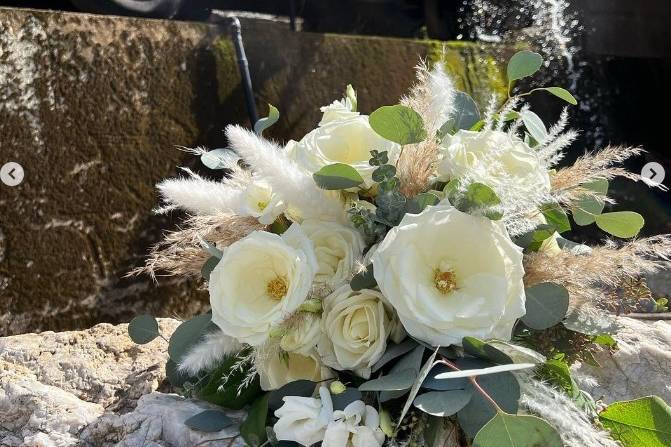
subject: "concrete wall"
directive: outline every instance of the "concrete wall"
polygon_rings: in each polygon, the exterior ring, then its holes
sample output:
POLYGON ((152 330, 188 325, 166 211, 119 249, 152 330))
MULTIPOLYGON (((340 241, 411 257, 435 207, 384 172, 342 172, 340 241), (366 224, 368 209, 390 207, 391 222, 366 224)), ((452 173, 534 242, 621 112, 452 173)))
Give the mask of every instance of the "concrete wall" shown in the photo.
MULTIPOLYGON (((177 222, 180 216, 156 217, 150 213, 157 200, 153 185, 162 178, 176 175, 178 165, 203 170, 195 158, 174 146, 223 146, 223 127, 230 122, 245 122, 247 116, 233 49, 221 29, 213 25, 4 9, 0 8, 0 164, 13 160, 22 164, 26 173, 24 183, 12 188, 0 184, 0 334, 85 327, 100 321, 123 322, 144 311, 159 316, 189 316, 207 305, 207 295, 194 283, 163 277, 156 286, 147 278, 124 278, 124 274, 141 263, 148 247, 177 222)), ((340 97, 345 85, 351 81, 358 90, 363 111, 396 102, 413 81, 413 67, 420 57, 439 60, 442 45, 435 42, 291 33, 284 25, 244 21, 244 36, 260 113, 265 113, 265 102, 275 104, 283 114, 280 122, 267 133, 276 139, 298 138, 319 121, 318 107, 340 97)), ((447 44, 444 60, 466 90, 483 99, 489 90, 501 87, 500 74, 491 57, 465 44, 447 44), (487 61, 480 73, 473 67, 487 61)))

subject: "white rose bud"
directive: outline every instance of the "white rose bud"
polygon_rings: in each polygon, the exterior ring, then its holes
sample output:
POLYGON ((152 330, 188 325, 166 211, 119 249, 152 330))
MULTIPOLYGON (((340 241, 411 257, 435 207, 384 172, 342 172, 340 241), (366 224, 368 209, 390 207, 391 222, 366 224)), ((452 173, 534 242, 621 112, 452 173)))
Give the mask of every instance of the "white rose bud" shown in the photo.
POLYGON ((298 309, 308 295, 317 269, 317 265, 311 242, 305 236, 298 225, 294 224, 282 236, 262 231, 254 232, 224 249, 223 256, 211 274, 209 283, 210 301, 212 309, 212 320, 225 334, 237 339, 241 342, 256 346, 262 344, 267 338, 272 327, 277 326, 298 309))
POLYGON ((306 220, 300 225, 307 237, 313 242, 318 268, 315 278, 315 283, 335 287, 349 281, 356 266, 356 262, 361 258, 364 247, 364 242, 360 233, 353 228, 333 222, 306 220))
POLYGON ((243 208, 242 213, 258 218, 259 222, 265 225, 273 223, 277 218, 286 208, 285 204, 281 201, 278 195, 273 193, 272 189, 266 182, 258 180, 253 180, 247 187, 243 195, 243 208))
POLYGON ((324 311, 322 315, 322 335, 319 341, 318 349, 325 364, 339 370, 351 370, 365 378, 370 377, 370 368, 383 354, 387 345, 387 339, 391 336, 395 342, 399 342, 405 335, 393 309, 379 292, 371 290, 352 291, 347 284, 324 299, 324 311))
POLYGON ((293 381, 302 380, 308 380, 316 382, 332 378, 334 373, 324 366, 315 350, 307 355, 299 354, 295 352, 279 352, 263 353, 256 358, 256 367, 259 375, 261 388, 266 391, 277 389, 284 385, 293 381))
POLYGON ((509 340, 515 320, 525 314, 525 297, 523 281, 522 249, 512 242, 502 223, 464 213, 448 205, 427 208, 421 214, 406 214, 399 225, 390 230, 372 258, 375 278, 381 291, 397 312, 400 319, 409 334, 434 346, 460 345, 463 337, 472 336, 483 339, 494 338, 509 340))
POLYGON ((327 120, 325 124, 307 134, 299 142, 291 141, 287 144, 286 149, 289 156, 305 169, 312 173, 316 172, 324 166, 336 163, 342 163, 350 165, 358 171, 364 179, 365 187, 373 186, 372 173, 377 167, 369 165, 372 149, 388 152, 390 163, 393 164, 398 157, 401 147, 396 143, 386 140, 375 132, 369 125, 368 116, 364 115, 355 115, 344 119, 327 120))
POLYGON ((320 324, 320 318, 313 314, 309 314, 301 313, 291 325, 281 339, 280 346, 284 351, 308 355, 313 352, 321 335, 320 324))

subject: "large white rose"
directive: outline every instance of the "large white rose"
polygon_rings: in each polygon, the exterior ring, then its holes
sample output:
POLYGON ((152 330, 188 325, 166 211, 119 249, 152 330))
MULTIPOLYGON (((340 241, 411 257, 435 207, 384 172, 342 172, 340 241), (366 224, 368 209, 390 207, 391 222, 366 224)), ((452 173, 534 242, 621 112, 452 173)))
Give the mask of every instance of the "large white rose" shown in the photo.
POLYGON ((489 338, 510 339, 515 320, 525 314, 525 298, 523 282, 522 249, 513 243, 501 223, 463 213, 447 204, 434 207, 429 207, 419 214, 406 214, 399 225, 389 231, 372 258, 375 278, 383 294, 396 310, 401 321, 410 335, 435 346, 460 345, 463 336, 472 336, 485 339, 489 338))
POLYGON ((312 220, 307 220, 302 223, 301 227, 307 236, 313 243, 318 265, 318 270, 315 277, 315 283, 336 287, 349 280, 356 265, 356 261, 361 258, 364 247, 364 242, 360 233, 354 229, 338 223, 312 220))
POLYGON ((278 352, 262 353, 256 357, 256 368, 259 375, 261 388, 266 391, 277 389, 286 384, 298 380, 308 380, 316 382, 332 378, 333 374, 321 361, 315 350, 306 355, 293 352, 278 352))
POLYGON ((317 264, 312 245, 298 225, 294 224, 282 236, 262 231, 254 232, 224 249, 222 258, 210 275, 209 288, 212 311, 212 320, 225 334, 235 338, 244 343, 256 346, 265 342, 271 327, 280 323, 294 312, 303 302, 309 293, 317 268, 317 264))
POLYGON ((471 181, 483 183, 497 190, 497 186, 503 184, 507 186, 511 183, 517 188, 534 194, 550 192, 550 179, 548 171, 542 165, 536 152, 520 139, 505 132, 490 130, 479 132, 460 130, 453 135, 446 136, 441 145, 441 160, 437 170, 440 178, 445 180, 466 178, 471 181))
POLYGON ((371 406, 365 405, 363 401, 359 400, 351 403, 342 410, 336 410, 333 414, 333 421, 327 426, 322 444, 322 447, 381 447, 385 441, 385 436, 380 427, 380 420, 378 412, 371 406))
POLYGON ((312 173, 316 172, 324 166, 336 163, 344 163, 352 166, 363 176, 366 186, 372 186, 372 172, 377 168, 369 164, 371 150, 388 151, 389 161, 393 164, 398 157, 400 146, 379 136, 370 126, 366 115, 358 115, 339 120, 332 120, 308 133, 298 142, 292 140, 287 144, 286 149, 289 157, 294 160, 305 169, 312 173))
POLYGON ((307 397, 289 396, 283 397, 284 404, 274 413, 278 420, 272 428, 278 440, 293 441, 305 447, 309 447, 323 440, 326 428, 333 419, 333 406, 331 396, 327 388, 323 386, 319 389, 320 399, 307 397))
POLYGON ((385 353, 388 337, 398 344, 405 335, 393 309, 379 292, 371 290, 352 291, 349 285, 345 285, 324 299, 322 319, 322 335, 319 341, 318 349, 324 363, 338 370, 351 370, 365 378, 369 378, 372 365, 385 353))

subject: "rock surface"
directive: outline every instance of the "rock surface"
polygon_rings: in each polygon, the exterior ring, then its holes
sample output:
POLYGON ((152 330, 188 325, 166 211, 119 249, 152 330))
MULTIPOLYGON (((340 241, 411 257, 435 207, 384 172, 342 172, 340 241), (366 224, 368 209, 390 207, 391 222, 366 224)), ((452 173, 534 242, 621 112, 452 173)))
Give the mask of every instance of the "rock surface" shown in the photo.
MULTIPOLYGON (((87 328, 99 322, 124 322, 140 313, 187 317, 199 312, 208 299, 193 283, 159 277, 158 288, 147 278, 127 278, 123 275, 139 264, 166 228, 174 228, 173 218, 152 216, 157 198, 153 187, 159 180, 178 175, 177 166, 186 166, 209 176, 216 173, 206 170, 194 155, 176 150, 174 146, 222 148, 224 125, 248 120, 234 51, 225 26, 183 22, 0 8, 0 163, 11 160, 21 163, 26 171, 24 182, 13 189, 0 184, 0 335, 42 331, 87 328)), ((502 88, 501 73, 492 56, 477 45, 291 32, 285 23, 243 21, 243 35, 260 115, 266 113, 268 102, 280 108, 281 120, 266 133, 277 140, 297 139, 319 122, 319 107, 341 97, 347 83, 353 83, 359 93, 361 109, 366 112, 397 101, 414 80, 414 67, 420 59, 443 60, 459 86, 483 100, 490 90, 502 88)))
POLYGON ((622 400, 629 400, 651 395, 657 395, 671 404, 671 382, 668 375, 671 370, 671 323, 664 321, 641 321, 629 318, 619 318, 620 329, 617 336, 618 348, 614 353, 603 351, 596 354, 595 358, 601 366, 597 368, 586 364, 579 365, 576 369, 579 373, 596 379, 597 384, 590 384, 590 381, 582 381, 581 386, 596 399, 601 398, 606 403, 622 400))
MULTIPOLYGON (((203 433, 190 430, 183 424, 186 419, 212 406, 206 403, 186 400, 177 395, 155 392, 165 377, 164 366, 167 359, 166 343, 159 338, 146 345, 137 346, 126 335, 127 325, 100 324, 86 331, 57 333, 27 334, 0 339, 0 446, 26 446, 116 446, 130 447, 153 446, 192 446, 207 440, 226 439, 207 443, 207 446, 242 445, 231 440, 238 432, 237 424, 216 433, 203 433)), ((161 333, 168 338, 180 322, 176 320, 160 319, 161 333)), ((232 412, 230 416, 238 422, 242 413, 232 412)))

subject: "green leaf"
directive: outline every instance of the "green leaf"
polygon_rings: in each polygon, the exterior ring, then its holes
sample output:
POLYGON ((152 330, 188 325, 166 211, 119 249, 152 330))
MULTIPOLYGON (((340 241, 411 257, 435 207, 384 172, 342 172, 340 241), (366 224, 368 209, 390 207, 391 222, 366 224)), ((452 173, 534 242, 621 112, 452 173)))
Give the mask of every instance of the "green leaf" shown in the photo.
POLYGON ((440 138, 448 133, 452 134, 461 129, 471 129, 480 119, 480 113, 477 105, 473 99, 467 94, 463 92, 456 92, 453 104, 454 104, 454 111, 451 117, 441 127, 438 133, 440 138))
POLYGON ((617 342, 611 335, 607 334, 600 334, 596 336, 595 336, 593 340, 592 339, 593 343, 606 347, 615 347, 617 344, 617 342))
POLYGON ((542 419, 535 416, 525 415, 515 415, 502 412, 497 412, 496 416, 485 425, 476 435, 473 442, 473 447, 563 447, 563 443, 560 436, 554 428, 542 419))
POLYGON ((350 283, 350 286, 353 291, 358 291, 364 289, 371 289, 378 285, 374 277, 374 268, 372 264, 368 264, 365 269, 365 270, 361 272, 354 275, 350 283))
MULTIPOLYGON (((412 351, 400 358, 400 360, 395 363, 390 370, 390 374, 395 374, 409 369, 413 371, 415 377, 421 368, 423 355, 425 348, 421 345, 417 345, 412 351)), ((401 390, 389 391, 382 391, 380 394, 380 402, 384 402, 388 400, 397 398, 407 393, 412 385, 411 383, 408 387, 401 390)))
POLYGON ((484 350, 485 342, 474 337, 468 336, 462 338, 462 346, 465 352, 474 356, 485 360, 489 360, 489 356, 487 354, 484 350))
POLYGON ((660 398, 656 396, 650 396, 634 400, 617 402, 607 407, 599 416, 602 423, 611 433, 614 438, 618 440, 626 447, 667 447, 671 445, 671 408, 660 398))
POLYGON ((286 396, 291 396, 308 397, 312 396, 317 385, 316 383, 308 380, 297 380, 288 383, 277 389, 270 392, 270 395, 268 403, 268 408, 273 411, 279 409, 284 404, 283 399, 286 396))
POLYGON ((492 220, 498 220, 502 217, 501 213, 492 209, 501 203, 500 199, 494 191, 488 186, 484 184, 476 182, 470 184, 464 193, 460 193, 457 183, 452 181, 445 186, 445 191, 451 203, 458 209, 463 212, 470 213, 481 213, 492 220))
POLYGON ((546 219, 547 223, 552 226, 553 226, 556 231, 561 234, 562 233, 570 230, 571 228, 570 222, 566 213, 559 204, 548 204, 542 207, 542 213, 546 219))
POLYGON ((198 239, 203 249, 206 251, 212 256, 216 257, 220 259, 223 257, 223 251, 219 249, 213 244, 209 242, 204 239, 199 235, 198 234, 198 239))
POLYGON ((644 225, 645 222, 643 217, 639 213, 628 211, 622 211, 618 212, 614 212, 601 214, 595 217, 597 227, 614 236, 621 238, 631 238, 636 236, 644 225))
POLYGON ((204 279, 208 281, 209 281, 210 275, 221 259, 215 256, 211 256, 203 265, 201 269, 201 274, 204 279))
POLYGON ((405 354, 413 349, 417 347, 417 343, 411 338, 409 337, 397 345, 392 342, 388 342, 386 351, 378 361, 371 367, 371 372, 375 372, 392 360, 397 358, 405 354))
POLYGON ((166 372, 166 376, 173 387, 182 388, 185 382, 190 381, 191 378, 186 374, 179 371, 177 364, 172 360, 168 359, 165 366, 166 372))
POLYGON ((319 171, 313 174, 313 177, 316 183, 320 188, 328 190, 341 190, 355 187, 359 185, 364 181, 360 174, 353 167, 346 164, 338 163, 333 164, 322 167, 319 171))
POLYGON ((240 434, 247 444, 253 447, 261 446, 267 440, 266 423, 268 411, 268 402, 270 393, 266 393, 265 395, 254 402, 251 407, 246 420, 240 425, 240 434))
POLYGON ((332 395, 332 401, 334 410, 344 410, 345 407, 351 403, 358 400, 362 400, 362 393, 358 389, 349 387, 343 392, 339 394, 332 395))
POLYGON ((128 326, 128 333, 132 341, 138 344, 145 344, 150 342, 160 335, 158 322, 154 316, 144 314, 146 315, 140 315, 134 318, 131 321, 128 326))
POLYGON ((199 342, 204 335, 219 328, 211 322, 211 313, 206 313, 195 317, 180 324, 172 335, 169 342, 168 351, 170 358, 178 364, 182 356, 186 354, 193 346, 199 342))
POLYGON ((426 139, 427 135, 422 118, 419 114, 410 108, 400 105, 380 107, 369 116, 369 123, 375 132, 384 138, 402 145, 418 143, 426 139))
POLYGON ((210 433, 220 431, 229 426, 233 425, 234 422, 222 411, 216 410, 206 410, 189 418, 184 422, 186 426, 192 429, 210 433))
POLYGON ((488 340, 484 347, 484 351, 492 361, 499 364, 520 363, 541 363, 545 361, 545 357, 541 354, 531 349, 500 340, 488 340))
POLYGON ((200 379, 204 385, 196 389, 196 396, 206 401, 228 409, 235 410, 241 409, 260 395, 261 391, 259 378, 255 377, 248 386, 240 387, 247 375, 247 370, 231 370, 239 360, 238 356, 233 355, 226 358, 221 365, 214 369, 206 379, 200 379), (228 378, 224 383, 224 377, 228 378))
POLYGON ((461 390, 454 390, 450 391, 433 391, 425 393, 417 397, 414 401, 414 406, 426 413, 436 416, 446 417, 455 414, 468 404, 472 396, 472 392, 461 390))
POLYGON ((233 167, 240 158, 236 153, 229 149, 219 148, 203 153, 200 157, 201 162, 207 167, 214 170, 225 169, 233 167))
MULTIPOLYGON (((518 409, 518 402, 520 395, 520 388, 518 383, 514 376, 508 372, 505 373, 482 376, 476 379, 479 385, 491 396, 501 409, 509 413, 516 413, 518 409)), ((468 436, 474 437, 479 430, 490 420, 495 416, 497 412, 491 403, 483 396, 479 392, 474 391, 470 401, 464 408, 457 413, 458 421, 462 428, 468 436)))
POLYGON ((573 105, 577 105, 577 101, 573 95, 567 90, 563 88, 559 87, 547 87, 543 88, 540 88, 540 90, 544 90, 569 103, 573 105))
POLYGON ((379 167, 373 171, 372 176, 372 180, 379 183, 392 178, 396 175, 396 168, 392 165, 384 164, 379 167))
POLYGON ((569 295, 567 290, 563 286, 553 283, 548 282, 541 283, 525 289, 526 301, 526 313, 521 319, 524 324, 533 329, 538 330, 542 330, 547 329, 561 322, 566 316, 569 305, 569 295))
POLYGON ((372 159, 369 159, 369 164, 372 166, 381 166, 387 164, 389 160, 388 157, 388 152, 386 151, 370 150, 372 159))
POLYGON ((391 372, 387 375, 365 382, 359 386, 359 391, 396 391, 405 390, 411 388, 415 380, 417 373, 414 369, 406 369, 405 370, 393 373, 391 372))
POLYGON ((530 76, 537 72, 541 67, 543 60, 542 56, 540 54, 526 50, 525 51, 521 51, 512 56, 507 67, 507 77, 509 83, 522 78, 530 76))
POLYGON ((542 224, 535 229, 515 239, 515 243, 519 246, 526 249, 526 250, 535 252, 539 250, 545 240, 553 236, 555 232, 555 228, 552 225, 542 224))
MULTIPOLYGON (((572 215, 574 220, 577 225, 584 226, 589 225, 595 222, 595 216, 601 214, 604 208, 605 204, 603 199, 591 196, 588 195, 582 199, 578 200, 571 208, 572 215)), ((604 179, 599 179, 581 186, 592 191, 600 196, 606 196, 609 185, 608 180, 604 179)))
POLYGON ((396 428, 398 429, 406 415, 419 391, 421 386, 435 363, 435 359, 439 348, 436 348, 431 355, 426 361, 420 370, 415 379, 400 415, 396 428))
POLYGON ((346 85, 345 98, 349 100, 352 106, 351 111, 356 113, 358 106, 357 93, 351 84, 346 85))
POLYGON ((406 203, 406 213, 417 214, 424 210, 427 206, 431 206, 435 205, 440 201, 440 197, 435 193, 428 192, 424 193, 420 193, 411 199, 406 203))
POLYGON ((546 379, 564 390, 569 396, 574 397, 580 392, 579 388, 571 376, 569 366, 565 361, 557 359, 549 359, 538 370, 539 374, 542 378, 546 379))
POLYGON ((548 134, 547 130, 543 122, 540 117, 533 112, 529 110, 524 110, 520 112, 521 118, 526 128, 531 136, 536 142, 541 143, 547 138, 548 134))
POLYGON ((254 132, 258 135, 262 135, 263 131, 265 130, 274 124, 279 120, 280 114, 277 108, 270 104, 268 104, 269 108, 268 116, 264 118, 259 119, 254 125, 254 132))
POLYGON ((405 196, 397 190, 389 190, 380 193, 376 198, 376 218, 379 222, 389 226, 394 226, 398 224, 405 214, 406 200, 405 196))

